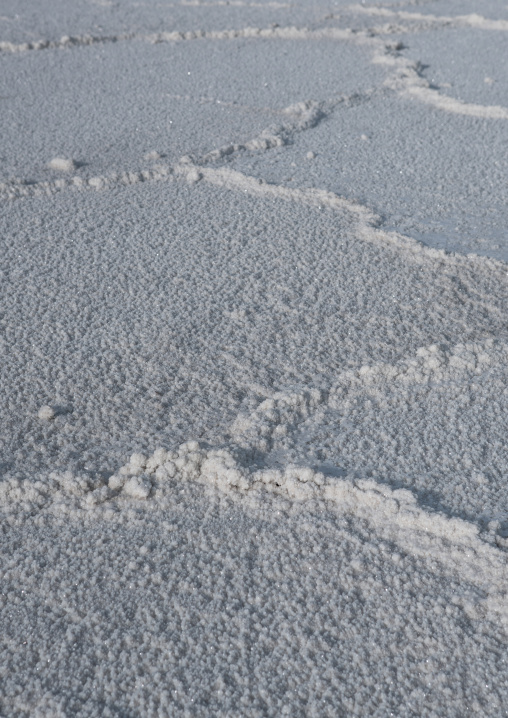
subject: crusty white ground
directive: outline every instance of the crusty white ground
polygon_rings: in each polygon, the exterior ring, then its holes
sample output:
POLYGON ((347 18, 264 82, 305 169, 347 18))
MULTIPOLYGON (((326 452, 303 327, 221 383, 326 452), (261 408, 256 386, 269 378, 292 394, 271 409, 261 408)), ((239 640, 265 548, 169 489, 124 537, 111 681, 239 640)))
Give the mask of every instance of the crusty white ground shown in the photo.
POLYGON ((0 623, 0 714, 7 716, 389 716, 505 716, 508 693, 506 673, 508 506, 507 261, 508 17, 503 3, 442 0, 357 6, 344 2, 51 3, 51 12, 5 0, 0 10, 0 385, 0 623))

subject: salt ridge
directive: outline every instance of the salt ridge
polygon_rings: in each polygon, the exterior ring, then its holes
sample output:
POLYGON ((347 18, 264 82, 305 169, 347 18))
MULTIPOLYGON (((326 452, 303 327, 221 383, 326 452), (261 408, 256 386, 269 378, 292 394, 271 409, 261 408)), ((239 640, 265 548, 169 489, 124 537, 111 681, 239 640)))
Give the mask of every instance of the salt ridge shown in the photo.
MULTIPOLYGON (((115 173, 94 177, 87 180, 78 177, 28 184, 21 181, 0 184, 0 200, 8 200, 55 195, 65 190, 84 191, 103 191, 112 189, 117 186, 127 186, 147 182, 178 181, 194 184, 200 181, 216 186, 258 197, 266 197, 334 211, 350 213, 357 223, 355 231, 363 240, 395 247, 402 251, 408 251, 417 261, 418 255, 439 258, 443 260, 450 254, 444 250, 428 247, 419 241, 396 232, 388 232, 377 228, 380 218, 366 207, 357 202, 339 196, 329 191, 317 188, 298 189, 270 183, 257 177, 249 176, 225 166, 217 169, 194 164, 190 157, 185 156, 177 165, 166 165, 160 164, 152 168, 134 172, 115 173)), ((506 274, 506 266, 502 261, 472 254, 468 258, 474 258, 496 271, 506 274)), ((274 145, 268 144, 267 150, 274 145)))
MULTIPOLYGON (((423 77, 420 63, 401 56, 401 47, 388 44, 379 36, 407 31, 405 27, 371 28, 367 31, 350 28, 327 27, 314 30, 292 26, 284 27, 228 29, 216 31, 195 30, 184 32, 174 31, 145 35, 132 33, 115 36, 94 37, 89 35, 72 37, 64 36, 58 41, 41 40, 36 42, 17 44, 0 41, 0 52, 18 53, 31 50, 60 49, 129 40, 141 40, 156 44, 200 40, 230 40, 240 38, 283 40, 327 40, 351 42, 372 47, 374 52, 372 62, 392 69, 392 74, 386 79, 384 86, 404 96, 432 106, 439 110, 455 114, 494 120, 508 119, 508 108, 495 105, 491 106, 465 102, 442 93, 423 77)), ((505 31, 508 25, 507 21, 492 21, 477 15, 441 19, 429 16, 436 27, 461 27, 465 26, 497 31, 505 31)), ((428 16, 412 13, 395 13, 395 15, 419 21, 428 16)), ((259 142, 270 143, 272 137, 259 138, 259 142)), ((0 185, 0 197, 6 194, 6 188, 0 185)), ((378 8, 378 14, 385 16, 384 9, 378 8)), ((374 12, 365 7, 364 12, 374 12)))
MULTIPOLYGON (((476 13, 472 13, 467 15, 451 16, 440 16, 431 14, 415 13, 404 11, 397 11, 381 7, 368 7, 360 5, 351 5, 346 9, 359 13, 380 17, 385 17, 396 18, 410 22, 409 27, 405 26, 401 26, 402 31, 407 31, 408 29, 423 30, 438 28, 461 27, 467 27, 493 31, 508 31, 508 21, 504 20, 492 20, 476 13)), ((392 26, 386 26, 386 30, 389 31, 392 26)), ((378 29, 374 27, 374 32, 378 29)))
MULTIPOLYGON (((344 482, 304 467, 289 466, 282 470, 258 470, 251 462, 270 451, 278 437, 291 434, 319 408, 334 401, 335 394, 346 385, 358 388, 371 388, 377 383, 404 383, 415 384, 459 380, 470 380, 488 368, 507 366, 508 344, 489 339, 475 344, 459 344, 448 349, 433 345, 421 348, 415 356, 394 364, 377 364, 346 371, 339 375, 328 392, 302 388, 293 392, 279 391, 268 396, 250 415, 240 414, 230 427, 230 442, 223 447, 207 448, 193 441, 186 442, 175 452, 159 449, 149 458, 137 453, 106 482, 101 478, 84 475, 80 477, 67 472, 51 474, 47 485, 27 480, 9 479, 0 484, 1 507, 13 505, 28 511, 62 496, 87 497, 82 507, 91 508, 116 497, 118 491, 130 497, 147 499, 156 483, 177 477, 181 480, 200 480, 217 485, 221 490, 246 492, 263 489, 301 500, 320 498, 334 499, 334 490, 344 482), (34 500, 34 506, 25 503, 34 500)), ((415 504, 416 500, 409 490, 393 490, 370 481, 369 485, 387 496, 393 494, 415 504)), ((469 522, 446 518, 454 526, 462 527, 467 534, 478 535, 478 528, 469 522)), ((53 414, 51 407, 43 407, 44 419, 53 414)))
POLYGON ((449 113, 488 119, 508 119, 508 108, 500 106, 490 106, 464 102, 444 94, 433 88, 429 82, 422 76, 420 63, 412 61, 401 56, 397 50, 391 54, 384 52, 373 56, 373 62, 388 67, 394 68, 394 72, 383 84, 401 95, 409 97, 449 113))
MULTIPOLYGON (((133 502, 143 502, 147 511, 164 507, 166 498, 180 482, 198 482, 244 503, 256 505, 272 496, 298 503, 323 502, 333 505, 338 512, 355 516, 368 521, 379 536, 394 541, 413 555, 435 559, 449 571, 459 571, 461 576, 486 593, 478 606, 469 606, 469 611, 488 610, 508 628, 508 613, 504 596, 508 572, 504 553, 493 545, 485 542, 476 525, 462 519, 423 509, 410 490, 394 489, 370 479, 350 475, 340 479, 307 466, 287 465, 282 468, 263 468, 259 458, 259 450, 270 450, 270 437, 294 430, 330 398, 316 389, 292 392, 277 392, 260 404, 251 415, 238 417, 231 427, 230 441, 225 445, 212 447, 193 441, 186 442, 173 451, 159 449, 149 456, 134 453, 128 462, 107 480, 97 477, 54 472, 44 481, 8 479, 0 485, 0 508, 7 523, 15 524, 37 514, 76 518, 83 516, 105 520, 120 520, 124 509, 133 502)), ((470 378, 482 370, 482 366, 506 363, 508 345, 488 340, 465 352, 470 359, 464 359, 464 347, 459 345, 441 353, 442 366, 434 361, 436 349, 432 347, 420 350, 416 357, 394 365, 378 365, 347 373, 349 380, 368 386, 381 378, 390 377, 391 381, 428 381, 453 377, 470 378)), ((497 538, 498 546, 504 546, 504 539, 497 538)))
MULTIPOLYGON (((140 40, 155 43, 167 42, 173 43, 203 39, 214 40, 228 40, 240 38, 253 38, 299 40, 326 39, 342 41, 356 41, 362 44, 367 43, 379 35, 395 34, 402 32, 446 28, 456 28, 467 27, 489 31, 502 32, 508 31, 508 20, 491 20, 476 13, 460 16, 439 16, 390 10, 386 8, 369 7, 354 5, 346 8, 355 12, 382 17, 392 17, 408 21, 408 25, 395 25, 391 24, 370 27, 366 30, 360 30, 352 27, 346 28, 326 27, 313 30, 305 27, 299 28, 295 26, 262 28, 258 27, 248 27, 239 29, 172 31, 149 34, 135 33, 124 33, 104 36, 87 34, 72 36, 66 35, 57 40, 43 39, 21 43, 0 41, 0 52, 17 53, 35 50, 62 49, 98 44, 113 43, 131 40, 140 40)), ((189 6, 215 5, 220 3, 194 3, 184 3, 189 6)), ((285 5, 275 3, 276 7, 289 7, 285 5)), ((228 6, 236 3, 223 3, 228 6)))

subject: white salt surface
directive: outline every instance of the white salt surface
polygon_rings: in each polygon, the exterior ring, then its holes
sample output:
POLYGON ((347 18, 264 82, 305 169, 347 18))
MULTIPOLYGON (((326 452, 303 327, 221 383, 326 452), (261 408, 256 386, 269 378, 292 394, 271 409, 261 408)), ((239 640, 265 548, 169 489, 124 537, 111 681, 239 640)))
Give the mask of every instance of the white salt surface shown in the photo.
POLYGON ((56 2, 44 13, 38 3, 5 2, 0 10, 0 127, 4 142, 0 151, 0 376, 1 716, 338 716, 506 716, 508 492, 507 172, 508 100, 504 90, 508 27, 504 2, 457 0, 377 4, 253 2, 56 2))

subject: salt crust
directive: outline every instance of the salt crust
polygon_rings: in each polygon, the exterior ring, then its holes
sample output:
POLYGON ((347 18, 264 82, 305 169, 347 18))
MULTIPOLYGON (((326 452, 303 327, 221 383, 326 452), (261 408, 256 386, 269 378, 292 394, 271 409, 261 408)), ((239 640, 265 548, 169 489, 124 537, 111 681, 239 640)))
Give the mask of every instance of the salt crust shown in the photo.
MULTIPOLYGON (((373 62, 392 68, 392 74, 387 79, 385 85, 400 94, 412 98, 446 112, 468 116, 496 119, 508 119, 508 107, 487 106, 463 102, 442 93, 423 77, 420 64, 404 57, 401 52, 403 46, 386 43, 384 36, 396 33, 445 27, 450 28, 470 27, 490 31, 508 31, 508 22, 503 20, 491 20, 477 14, 452 17, 441 17, 401 11, 397 12, 382 8, 367 8, 354 5, 351 10, 386 17, 394 17, 407 22, 407 25, 388 25, 370 28, 366 31, 349 28, 328 27, 316 29, 289 27, 274 27, 266 28, 250 27, 239 29, 213 31, 195 30, 184 32, 162 32, 148 35, 122 34, 111 36, 95 36, 87 35, 72 37, 66 36, 54 41, 46 40, 17 44, 0 40, 0 52, 18 53, 33 50, 60 49, 138 39, 156 44, 200 40, 264 39, 283 40, 329 40, 343 42, 351 42, 371 47, 373 51, 373 62)), ((3 191, 0 185, 0 198, 3 191)))
MULTIPOLYGON (((352 475, 339 479, 304 465, 288 465, 275 469, 262 467, 262 457, 323 407, 330 406, 346 384, 360 391, 386 384, 415 386, 434 382, 469 381, 489 369, 506 366, 507 345, 489 340, 446 348, 438 345, 423 346, 412 359, 396 364, 369 365, 341 374, 329 393, 307 390, 275 393, 260 404, 253 413, 239 416, 232 426, 230 443, 213 448, 190 440, 171 452, 161 448, 149 457, 137 453, 107 481, 102 476, 76 475, 70 472, 56 473, 38 482, 7 480, 0 502, 8 526, 49 515, 57 521, 84 520, 120 521, 126 517, 133 520, 133 509, 148 512, 166 508, 168 500, 182 485, 187 487, 197 482, 243 505, 255 507, 269 496, 286 508, 293 506, 330 507, 373 525, 376 542, 393 541, 405 552, 458 575, 462 586, 468 582, 482 593, 480 597, 458 592, 443 610, 450 614, 459 607, 473 620, 489 615, 503 626, 508 625, 505 597, 507 574, 504 554, 482 541, 475 524, 421 509, 410 490, 394 490, 372 480, 352 475)), ((46 185, 48 195, 69 186, 102 190, 118 183, 131 184, 149 179, 176 179, 192 183, 204 180, 221 187, 261 196, 270 196, 351 213, 358 219, 358 232, 374 241, 395 243, 415 253, 427 251, 409 239, 376 231, 376 219, 366 209, 320 190, 302 191, 273 186, 231 171, 205 168, 192 160, 184 160, 165 174, 130 173, 120 177, 95 177, 86 184, 74 177, 72 184, 56 183, 46 185)), ((490 108, 438 100, 419 75, 419 67, 408 64, 399 77, 388 80, 392 88, 449 111, 484 117, 504 118, 504 108, 490 108)), ((206 156, 207 164, 235 152, 270 149, 284 144, 284 132, 298 131, 298 120, 283 131, 263 134, 250 144, 228 146, 206 156)), ((386 586, 362 579, 363 555, 349 562, 356 590, 386 591, 386 586)), ((37 705, 37 715, 63 714, 59 696, 47 691, 37 705)), ((309 104, 301 112, 304 127, 306 110, 312 123, 322 110, 309 104)), ((81 613, 65 605, 70 620, 77 625, 82 621, 81 613)), ((150 555, 150 546, 141 543, 137 548, 141 561, 150 555)), ((395 567, 408 559, 394 551, 390 557, 395 567)), ((433 676, 433 666, 421 661, 416 668, 433 676)), ((51 419, 52 407, 42 407, 38 415, 43 419, 51 419)), ((97 615, 88 619, 87 632, 92 634, 97 615)), ((227 694, 227 686, 218 682, 220 695, 227 694)), ((200 38, 184 34, 175 41, 200 38)), ((379 61, 393 67, 384 53, 379 61)), ((324 622, 319 629, 323 634, 331 627, 324 622)), ((132 571, 140 568, 132 556, 132 571)), ((396 593, 397 602, 403 599, 403 590, 396 593)), ((501 547, 505 543, 501 536, 495 537, 501 547)), ((176 624, 170 623, 175 634, 180 632, 176 624)), ((479 713, 482 707, 473 703, 473 710, 479 713)), ((399 13, 400 19, 407 20, 408 13, 399 13)), ((288 598, 283 598, 284 610, 289 606, 288 598)), ((12 571, 9 580, 22 575, 12 571)), ((286 560, 287 555, 282 548, 279 555, 286 560)), ((353 700, 347 709, 357 709, 353 700)), ((417 579, 421 587, 423 570, 417 579)), ((74 44, 64 38, 66 47, 74 44)), ((284 596, 284 585, 277 597, 284 596)), ((446 258, 443 252, 433 256, 446 258)), ((157 643, 157 633, 150 640, 157 643)))
MULTIPOLYGON (((293 499, 302 500, 322 498, 341 502, 351 489, 350 481, 338 480, 304 466, 288 466, 284 469, 260 469, 255 466, 256 459, 272 450, 277 437, 286 437, 324 405, 334 403, 337 392, 342 392, 346 384, 356 388, 371 389, 376 383, 405 384, 412 385, 456 381, 468 381, 482 374, 487 368, 504 367, 508 359, 508 345, 490 339, 477 343, 459 344, 449 350, 435 345, 420 348, 414 358, 394 365, 382 363, 344 372, 336 380, 337 389, 333 388, 326 394, 316 389, 293 393, 277 392, 262 402, 252 414, 238 416, 230 428, 231 443, 211 448, 193 441, 184 443, 175 451, 157 450, 150 458, 135 452, 129 461, 107 480, 86 475, 76 476, 69 472, 50 474, 48 482, 12 479, 0 483, 0 505, 3 510, 13 509, 29 514, 50 505, 70 500, 69 507, 90 508, 114 498, 125 496, 137 499, 156 498, 158 486, 170 479, 181 481, 193 480, 215 485, 225 492, 245 493, 262 490, 286 495, 293 499)), ((415 505, 415 497, 407 490, 393 492, 371 481, 357 486, 368 486, 384 495, 398 497, 411 506, 415 505)), ((475 525, 456 519, 439 518, 436 527, 443 521, 455 530, 476 536, 478 530, 475 525)), ((46 420, 54 417, 54 410, 47 405, 39 410, 39 417, 46 420)), ((432 526, 435 514, 429 514, 425 520, 432 526)))
POLYGON ((493 31, 508 31, 508 20, 491 20, 476 13, 454 16, 441 16, 392 10, 373 6, 351 5, 348 10, 352 12, 401 20, 405 24, 399 25, 389 24, 371 27, 366 32, 352 28, 327 28, 315 29, 292 27, 272 27, 266 28, 252 27, 207 31, 201 30, 162 32, 147 35, 132 33, 127 33, 105 36, 96 36, 88 34, 75 36, 64 35, 58 40, 41 39, 36 41, 20 43, 14 43, 7 41, 0 41, 0 52, 17 53, 35 50, 61 49, 107 43, 113 43, 137 39, 153 43, 168 42, 172 43, 202 39, 225 40, 240 38, 286 39, 290 40, 315 39, 351 40, 361 42, 377 36, 410 31, 421 31, 437 28, 456 28, 467 27, 493 31))
MULTIPOLYGON (((243 144, 231 144, 210 152, 198 159, 184 157, 174 166, 160 164, 148 170, 107 175, 83 180, 79 177, 32 184, 14 181, 0 185, 0 198, 7 199, 52 194, 68 188, 102 190, 118 184, 127 185, 148 181, 182 180, 192 184, 202 180, 216 186, 257 196, 267 196, 311 206, 352 213, 357 222, 356 232, 364 240, 397 245, 401 249, 445 259, 445 252, 424 247, 411 239, 376 229, 377 219, 367 208, 326 191, 314 188, 302 190, 273 185, 227 168, 213 169, 206 165, 243 151, 254 152, 267 150, 285 145, 294 134, 313 127, 322 117, 324 109, 319 103, 306 100, 283 110, 289 122, 266 129, 257 137, 243 144)), ((147 499, 152 492, 153 474, 159 479, 179 477, 208 481, 225 490, 229 488, 245 491, 262 487, 278 492, 281 488, 293 498, 315 498, 316 487, 327 486, 320 473, 309 475, 310 470, 291 466, 282 472, 250 471, 240 467, 226 449, 199 450, 188 466, 179 454, 177 463, 157 463, 157 454, 144 465, 144 458, 134 454, 130 463, 109 479, 108 487, 94 479, 75 477, 68 473, 51 476, 67 494, 86 495, 85 506, 90 507, 111 499, 116 491, 135 499, 147 499)), ((373 40, 374 31, 367 35, 334 28, 315 31, 294 28, 249 29, 214 32, 165 33, 147 37, 152 42, 171 42, 203 38, 214 39, 229 39, 233 37, 273 37, 289 39, 310 39, 320 36, 335 39, 353 39, 382 50, 372 61, 396 69, 396 74, 385 82, 387 86, 453 112, 496 118, 508 116, 505 108, 488 108, 464 103, 436 94, 420 75, 418 65, 400 56, 399 49, 373 40)), ((362 367, 358 375, 365 384, 380 376, 397 381, 413 381, 428 378, 426 369, 434 367, 436 378, 444 366, 472 369, 490 362, 489 354, 482 350, 470 364, 453 351, 449 362, 439 354, 439 348, 421 349, 417 362, 410 362, 406 370, 389 366, 362 367), (426 364, 426 352, 430 357, 426 364)), ((0 49, 14 51, 60 47, 131 38, 131 34, 113 38, 64 38, 59 42, 8 47, 4 42, 0 49)), ((464 24, 494 30, 505 30, 503 26, 475 16, 456 18, 459 27, 464 24)), ((16 503, 19 496, 19 482, 13 479, 13 491, 9 491, 9 480, 2 487, 6 503, 16 503)), ((54 169, 69 171, 75 167, 75 161, 57 158, 49 164, 54 169)), ((55 417, 53 410, 46 406, 39 411, 39 417, 47 420, 55 417)), ((265 433, 257 442, 257 450, 266 451, 270 448, 265 433)), ((427 21, 430 17, 398 12, 400 18, 427 21)), ((247 430, 237 436, 239 446, 244 446, 247 430)), ((277 424, 275 433, 287 433, 287 425, 277 424)), ((329 499, 334 491, 320 489, 321 495, 329 499)), ((35 505, 41 505, 42 494, 36 493, 35 505)), ((501 264, 491 260, 483 260, 501 269, 501 264)), ((188 443, 179 449, 187 457, 188 443)), ((239 418, 235 424, 236 429, 246 419, 239 418)), ((448 24, 453 20, 440 18, 439 22, 448 24)), ((159 159, 153 152, 147 159, 159 159)), ((252 427, 252 416, 245 424, 252 427)))
POLYGON ((297 717, 351 715, 460 716, 468 705, 476 715, 501 715, 507 686, 504 665, 506 642, 497 606, 502 609, 502 596, 494 590, 504 578, 504 556, 472 541, 454 545, 427 532, 399 531, 387 515, 379 512, 377 524, 358 515, 337 513, 330 502, 292 502, 274 494, 264 494, 267 500, 254 507, 246 496, 238 497, 195 482, 166 482, 174 488, 158 511, 150 502, 129 501, 130 509, 116 513, 107 508, 98 522, 96 511, 38 517, 21 527, 2 523, 5 552, 0 600, 2 606, 5 672, 0 705, 4 714, 35 717, 79 715, 96 716, 141 715, 145 716, 288 715, 297 717))
MULTIPOLYGON (((407 250, 415 255, 444 259, 451 253, 427 246, 411 238, 395 232, 388 232, 377 229, 379 217, 360 203, 339 196, 332 192, 318 188, 298 189, 270 183, 256 177, 252 177, 226 167, 216 168, 195 164, 191 156, 184 156, 176 166, 158 164, 150 169, 134 172, 113 173, 85 180, 77 176, 67 180, 46 181, 30 184, 20 180, 0 184, 0 200, 48 196, 70 189, 81 191, 102 191, 118 186, 127 186, 145 182, 183 181, 191 185, 203 180, 208 184, 258 197, 266 197, 344 213, 350 213, 357 224, 355 231, 361 240, 387 245, 396 246, 401 250, 407 250)), ((233 150, 215 150, 205 156, 207 163, 245 148, 252 150, 258 149, 265 150, 285 143, 275 135, 269 141, 263 132, 260 137, 244 145, 232 145, 233 150)), ((506 273, 504 263, 493 259, 477 258, 486 265, 506 273)), ((305 106, 309 103, 299 103, 305 106)))
MULTIPOLYGON (((190 440, 171 451, 160 448, 149 457, 136 452, 126 464, 107 480, 102 477, 53 472, 46 480, 35 481, 8 479, 0 484, 0 508, 6 520, 17 523, 35 515, 74 516, 94 509, 98 518, 111 518, 129 502, 147 501, 152 510, 163 507, 176 486, 183 482, 199 482, 247 504, 257 505, 264 495, 275 495, 286 500, 312 504, 322 502, 333 505, 337 511, 367 520, 379 531, 388 533, 407 550, 427 558, 432 555, 449 568, 458 568, 471 582, 489 592, 485 604, 508 628, 508 614, 503 597, 508 574, 503 556, 498 549, 484 542, 476 525, 458 518, 426 510, 419 506, 413 493, 405 489, 392 489, 373 480, 352 475, 338 478, 303 465, 287 465, 282 468, 263 468, 260 457, 271 449, 278 437, 292 432, 334 396, 333 388, 327 395, 317 390, 292 393, 280 392, 263 401, 251 415, 239 416, 231 427, 229 444, 212 447, 190 440)), ((394 365, 380 364, 346 372, 338 378, 338 386, 346 382, 370 388, 376 382, 428 383, 469 380, 484 373, 486 367, 505 366, 508 356, 508 345, 491 340, 482 343, 458 345, 447 351, 434 345, 419 350, 414 358, 394 365)), ((504 545, 504 539, 497 537, 498 546, 504 545)))
MULTIPOLYGON (((355 234, 358 238, 378 245, 395 246, 399 253, 404 253, 406 259, 418 263, 426 258, 437 259, 444 266, 450 263, 450 269, 456 270, 458 265, 470 264, 470 259, 480 263, 483 268, 496 273, 505 282, 506 265, 491 259, 450 255, 442 250, 432 249, 397 233, 388 233, 377 228, 378 218, 368 209, 360 204, 316 188, 297 189, 271 184, 257 178, 250 177, 225 167, 217 169, 203 165, 246 149, 269 149, 273 144, 264 141, 271 131, 275 143, 284 143, 284 137, 312 126, 319 120, 322 110, 321 106, 313 102, 301 102, 286 108, 283 113, 289 120, 281 126, 261 133, 262 143, 258 138, 244 145, 232 145, 196 159, 186 155, 174 167, 159 165, 151 170, 138 173, 134 172, 94 178, 85 183, 79 178, 73 178, 72 185, 78 188, 84 187, 101 190, 119 181, 123 184, 134 184, 148 180, 176 180, 191 183, 202 181, 222 188, 255 196, 266 197, 339 212, 349 218, 353 225, 355 234)), ((373 375, 391 377, 400 373, 400 369, 388 367, 364 367, 361 375, 367 379, 373 375)), ((124 492, 132 497, 146 498, 150 493, 147 483, 132 481, 124 492)), ((436 347, 427 350, 432 354, 431 363, 438 368, 448 363, 439 358, 436 347)), ((41 183, 50 195, 53 188, 66 188, 66 180, 59 180, 53 184, 41 183)), ((110 496, 106 492, 87 498, 88 505, 93 505, 110 496)), ((40 189, 39 185, 21 186, 36 195, 40 189)), ((277 426, 277 432, 282 433, 287 429, 283 426, 277 426)), ((463 360, 452 353, 458 366, 463 360)), ((415 379, 414 373, 411 368, 407 375, 415 379)), ((262 441, 257 448, 266 451, 262 441)), ((478 297, 476 301, 483 301, 478 297)))
MULTIPOLYGON (((405 11, 393 10, 386 8, 356 4, 350 6, 348 10, 358 13, 363 13, 367 15, 374 16, 392 18, 396 18, 408 23, 409 29, 405 24, 403 31, 410 29, 416 31, 426 30, 438 27, 452 27, 456 28, 465 27, 496 31, 508 31, 508 21, 504 20, 492 20, 475 13, 465 15, 449 16, 417 13, 405 11)), ((391 24, 391 32, 397 31, 391 24)))
MULTIPOLYGON (((224 173, 204 172, 201 167, 243 152, 257 152, 283 146, 292 140, 295 133, 302 132, 315 126, 324 114, 324 109, 321 104, 313 101, 305 101, 289 106, 282 111, 285 122, 265 129, 257 136, 244 143, 231 143, 207 153, 199 159, 184 155, 176 165, 170 165, 159 162, 147 169, 134 172, 114 173, 85 180, 78 176, 67 179, 29 183, 22 180, 13 180, 0 184, 0 200, 15 199, 43 196, 50 196, 65 190, 106 190, 118 186, 127 186, 143 182, 156 182, 176 179, 193 184, 204 178, 212 184, 226 184, 234 186, 236 181, 221 179, 225 177, 224 173)), ((62 169, 67 160, 56 159, 52 161, 59 165, 53 169, 62 169)), ((309 197, 313 192, 295 193, 294 197, 297 201, 301 197, 309 197)), ((145 159, 156 161, 161 157, 152 151, 145 159)), ((333 105, 350 100, 346 97, 339 97, 333 105)), ((316 198, 320 196, 332 198, 332 193, 319 193, 316 198)), ((65 164, 65 171, 72 169, 65 164)), ((259 180, 254 180, 255 184, 259 184, 259 180)), ((246 190, 244 186, 239 190, 246 190)))
MULTIPOLYGON (((238 30, 173 32, 142 37, 152 43, 202 39, 219 40, 246 38, 300 40, 326 39, 351 42, 372 48, 372 62, 390 71, 384 83, 385 87, 403 96, 414 99, 449 113, 496 120, 508 119, 508 108, 467 103, 439 92, 423 75, 421 64, 403 56, 403 47, 398 43, 390 43, 377 36, 393 32, 402 32, 407 28, 370 28, 368 32, 350 29, 324 28, 316 30, 293 27, 248 28, 238 30)), ((125 186, 150 181, 163 181, 170 177, 183 179, 192 184, 204 178, 214 184, 218 184, 216 177, 209 170, 206 175, 192 164, 207 165, 245 151, 250 152, 264 151, 283 146, 290 142, 294 134, 314 127, 326 113, 324 104, 311 101, 302 101, 283 110, 289 121, 263 130, 258 136, 244 143, 232 143, 211 151, 200 158, 184 157, 174 166, 160 164, 136 171, 112 173, 108 175, 84 179, 79 176, 51 181, 29 182, 18 177, 0 184, 0 201, 42 196, 50 196, 65 190, 106 190, 116 186, 125 186)), ((0 41, 0 52, 20 52, 32 49, 59 48, 93 44, 97 42, 113 42, 135 38, 133 34, 99 38, 88 36, 71 38, 66 36, 59 41, 43 41, 18 45, 0 41)), ((461 27, 465 25, 490 30, 506 31, 506 21, 491 21, 476 15, 439 19, 440 26, 461 27)), ((68 173, 77 167, 73 159, 54 158, 49 164, 49 168, 68 173)), ((411 16, 411 20, 439 22, 435 17, 408 13, 399 13, 402 17, 411 16)), ((329 104, 328 112, 335 105, 359 99, 340 96, 329 104)), ((150 153, 145 159, 153 161, 157 159, 157 153, 150 153)), ((375 9, 363 7, 363 11, 375 13, 375 9)))

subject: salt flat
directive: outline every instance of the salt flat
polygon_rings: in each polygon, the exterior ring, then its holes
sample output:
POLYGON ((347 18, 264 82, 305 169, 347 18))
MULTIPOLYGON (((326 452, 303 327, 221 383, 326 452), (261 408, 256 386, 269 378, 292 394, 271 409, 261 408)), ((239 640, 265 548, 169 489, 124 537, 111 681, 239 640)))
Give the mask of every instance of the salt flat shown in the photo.
POLYGON ((506 677, 508 502, 507 488, 507 263, 508 17, 503 3, 442 0, 374 5, 339 2, 55 2, 46 7, 4 1, 0 7, 0 243, 0 361, 1 667, 0 713, 7 716, 326 715, 430 716, 505 715, 506 677))

